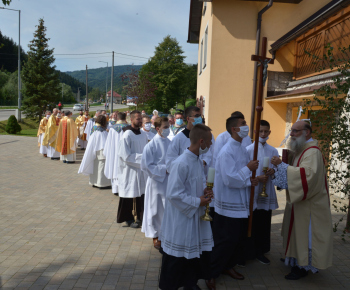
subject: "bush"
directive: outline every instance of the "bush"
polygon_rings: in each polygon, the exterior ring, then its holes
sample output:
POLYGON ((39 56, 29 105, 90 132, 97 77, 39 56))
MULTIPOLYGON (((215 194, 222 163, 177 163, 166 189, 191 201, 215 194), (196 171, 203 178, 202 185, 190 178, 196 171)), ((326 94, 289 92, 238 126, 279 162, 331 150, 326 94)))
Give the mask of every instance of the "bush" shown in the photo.
POLYGON ((20 125, 19 125, 15 116, 13 115, 12 114, 9 118, 5 128, 5 131, 10 134, 15 134, 21 131, 22 129, 20 125))

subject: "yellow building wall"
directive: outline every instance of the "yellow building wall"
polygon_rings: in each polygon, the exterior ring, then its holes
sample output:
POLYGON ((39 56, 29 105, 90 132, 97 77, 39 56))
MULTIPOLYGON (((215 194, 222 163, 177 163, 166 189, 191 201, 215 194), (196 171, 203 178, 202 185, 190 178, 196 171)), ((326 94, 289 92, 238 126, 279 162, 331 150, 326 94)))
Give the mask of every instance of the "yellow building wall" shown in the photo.
MULTIPOLYGON (((202 18, 200 41, 203 36, 205 28, 209 22, 208 65, 205 71, 198 77, 197 92, 197 97, 205 96, 206 102, 205 114, 206 124, 212 128, 215 137, 225 130, 225 122, 232 112, 241 110, 249 124, 250 120, 254 64, 250 59, 255 50, 257 18, 257 13, 268 3, 233 0, 216 0, 208 4, 206 15, 202 18)), ((263 15, 261 36, 268 38, 268 51, 271 44, 329 2, 330 0, 304 0, 299 4, 274 3, 272 7, 263 15)), ((271 123, 272 136, 269 143, 274 146, 278 146, 285 136, 285 121, 287 109, 287 103, 272 103, 264 102, 264 109, 262 117, 271 123)), ((283 71, 292 72, 294 59, 294 44, 290 43, 277 52, 275 64, 268 67, 270 71, 283 71)), ((200 56, 200 44, 199 46, 199 58, 200 56)))

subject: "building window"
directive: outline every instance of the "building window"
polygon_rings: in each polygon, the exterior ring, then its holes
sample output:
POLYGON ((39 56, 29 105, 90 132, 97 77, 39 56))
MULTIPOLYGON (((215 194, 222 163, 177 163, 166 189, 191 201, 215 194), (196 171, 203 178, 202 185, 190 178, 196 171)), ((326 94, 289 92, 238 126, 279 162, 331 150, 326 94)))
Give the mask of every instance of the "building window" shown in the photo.
POLYGON ((207 63, 207 58, 208 42, 208 26, 207 26, 205 31, 204 42, 204 55, 203 66, 203 70, 206 67, 207 63))
POLYGON ((204 2, 203 9, 203 14, 202 15, 204 16, 206 12, 207 6, 207 2, 204 2))
POLYGON ((199 74, 203 73, 202 72, 202 70, 203 66, 202 68, 203 60, 203 38, 201 42, 200 57, 200 70, 199 74))

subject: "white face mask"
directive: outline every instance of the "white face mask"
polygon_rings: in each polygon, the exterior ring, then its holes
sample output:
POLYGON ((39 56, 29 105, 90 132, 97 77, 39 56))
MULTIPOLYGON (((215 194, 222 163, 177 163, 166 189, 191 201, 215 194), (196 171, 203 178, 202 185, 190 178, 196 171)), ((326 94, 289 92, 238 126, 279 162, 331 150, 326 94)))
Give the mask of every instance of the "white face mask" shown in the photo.
POLYGON ((205 147, 205 149, 202 149, 200 146, 199 148, 199 155, 201 155, 207 153, 209 149, 208 147, 205 147))
POLYGON ((145 130, 149 131, 151 128, 151 123, 146 123, 144 127, 145 129, 145 130))
POLYGON ((249 126, 245 125, 247 126, 236 127, 236 128, 240 128, 240 132, 237 132, 237 133, 242 139, 246 137, 247 135, 248 137, 249 130, 249 126))
POLYGON ((163 129, 161 132, 161 136, 165 138, 167 138, 168 137, 170 133, 170 129, 168 127, 167 129, 163 129))
POLYGON ((263 138, 259 137, 259 142, 261 143, 265 143, 269 138, 270 137, 263 138))
POLYGON ((50 115, 46 115, 46 118, 49 119, 50 117, 50 115))
POLYGON ((61 116, 60 112, 59 114, 58 112, 57 117, 60 118, 61 116))

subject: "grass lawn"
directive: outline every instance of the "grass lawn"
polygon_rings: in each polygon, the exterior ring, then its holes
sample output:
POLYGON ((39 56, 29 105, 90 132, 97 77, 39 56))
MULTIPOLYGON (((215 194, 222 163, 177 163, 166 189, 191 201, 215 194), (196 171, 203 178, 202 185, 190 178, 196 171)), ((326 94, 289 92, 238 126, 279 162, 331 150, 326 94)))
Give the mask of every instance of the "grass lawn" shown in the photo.
POLYGON ((0 109, 12 109, 10 110, 14 109, 18 109, 18 106, 0 106, 0 109))
POLYGON ((36 137, 39 125, 38 120, 34 120, 30 118, 26 118, 22 119, 22 122, 19 122, 19 123, 22 129, 22 131, 17 134, 8 134, 5 130, 6 125, 8 120, 0 121, 0 135, 14 135, 32 137, 36 137))

